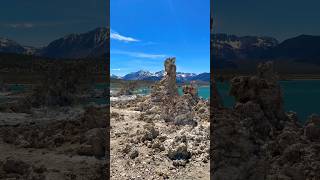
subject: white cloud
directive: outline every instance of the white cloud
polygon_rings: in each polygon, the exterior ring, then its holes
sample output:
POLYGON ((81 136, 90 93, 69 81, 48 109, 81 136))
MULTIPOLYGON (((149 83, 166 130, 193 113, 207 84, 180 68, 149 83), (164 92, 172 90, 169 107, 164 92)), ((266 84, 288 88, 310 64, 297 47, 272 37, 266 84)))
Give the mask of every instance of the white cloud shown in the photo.
POLYGON ((134 52, 114 50, 115 51, 111 51, 111 54, 117 54, 126 55, 137 58, 142 58, 155 59, 164 58, 167 56, 163 54, 153 54, 138 52, 134 52))
POLYGON ((113 71, 121 71, 121 69, 119 68, 115 69, 110 69, 113 71))
POLYGON ((140 40, 130 37, 122 35, 116 32, 111 30, 110 38, 112 39, 121 41, 126 42, 136 42, 140 41, 140 40))

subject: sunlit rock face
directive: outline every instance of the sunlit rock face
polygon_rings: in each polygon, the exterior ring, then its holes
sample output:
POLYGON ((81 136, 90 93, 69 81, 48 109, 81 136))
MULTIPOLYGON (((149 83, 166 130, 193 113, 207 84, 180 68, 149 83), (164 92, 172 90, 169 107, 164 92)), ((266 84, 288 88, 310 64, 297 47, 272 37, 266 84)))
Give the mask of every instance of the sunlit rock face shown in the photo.
POLYGON ((171 96, 175 96, 178 95, 177 87, 176 82, 176 67, 175 63, 176 59, 174 58, 169 58, 165 60, 164 65, 166 74, 163 79, 162 81, 167 82, 164 84, 168 87, 166 87, 167 91, 167 95, 171 96))
POLYGON ((164 67, 165 71, 164 76, 161 81, 157 83, 153 86, 151 96, 152 102, 156 103, 161 106, 161 110, 160 117, 168 122, 172 122, 178 125, 196 125, 194 118, 193 107, 197 104, 198 100, 197 91, 196 87, 193 85, 188 85, 183 88, 184 95, 179 96, 176 81, 176 67, 175 63, 176 59, 174 58, 167 58, 164 63, 164 67))
POLYGON ((154 102, 155 101, 156 102, 169 100, 169 101, 173 99, 175 97, 173 96, 178 96, 178 91, 176 83, 176 71, 175 58, 167 58, 164 63, 164 67, 165 71, 164 76, 160 81, 153 86, 151 96, 154 102))

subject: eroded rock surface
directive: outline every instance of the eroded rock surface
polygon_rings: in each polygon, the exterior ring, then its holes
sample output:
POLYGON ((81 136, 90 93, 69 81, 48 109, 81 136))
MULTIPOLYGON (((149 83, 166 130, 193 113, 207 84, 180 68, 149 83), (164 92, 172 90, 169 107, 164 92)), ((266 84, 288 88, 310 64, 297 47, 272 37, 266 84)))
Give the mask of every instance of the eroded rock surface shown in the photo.
POLYGON ((111 177, 115 179, 139 179, 143 178, 152 179, 209 179, 209 145, 209 129, 210 125, 209 118, 209 102, 198 97, 197 94, 197 87, 193 84, 188 85, 183 88, 183 94, 179 97, 176 82, 176 72, 175 58, 168 58, 164 64, 166 73, 162 80, 155 84, 150 95, 138 97, 134 100, 113 102, 111 105, 111 149, 111 177))
POLYGON ((210 106, 214 109, 217 109, 222 107, 221 97, 220 96, 217 90, 216 83, 214 79, 211 79, 211 85, 212 95, 211 100, 212 106, 210 106))
POLYGON ((213 178, 219 180, 245 180, 264 179, 271 180, 282 179, 303 180, 320 179, 320 144, 319 142, 320 130, 319 116, 313 115, 305 125, 301 125, 298 121, 296 114, 292 112, 285 112, 283 107, 281 89, 277 81, 277 77, 273 70, 273 65, 270 61, 259 65, 257 75, 251 77, 247 76, 235 77, 231 82, 231 90, 230 94, 234 96, 237 102, 232 109, 221 109, 213 114, 213 131, 210 133, 213 140, 213 178))
MULTIPOLYGON (((84 109, 79 107, 64 107, 56 110, 51 108, 43 109, 33 109, 32 114, 16 116, 19 114, 11 113, 13 117, 9 122, 1 120, 0 133, 0 179, 68 179, 105 179, 106 173, 105 155, 106 129, 106 125, 107 113, 105 107, 100 107, 90 106, 84 109)), ((4 117, 8 117, 7 113, 4 117)))

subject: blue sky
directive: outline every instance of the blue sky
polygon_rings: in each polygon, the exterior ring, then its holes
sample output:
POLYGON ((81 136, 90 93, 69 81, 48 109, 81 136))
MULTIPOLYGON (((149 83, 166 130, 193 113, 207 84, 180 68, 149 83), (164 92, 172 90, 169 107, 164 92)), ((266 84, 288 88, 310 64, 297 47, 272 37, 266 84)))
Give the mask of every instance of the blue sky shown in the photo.
POLYGON ((206 72, 210 72, 210 32, 209 30, 210 0, 154 0, 110 0, 111 45, 111 74, 122 75, 140 70, 147 70, 153 72, 163 70, 163 62, 166 57, 176 56, 177 71, 199 73, 206 72))
POLYGON ((320 5, 320 0, 310 0, 306 1, 296 0, 213 0, 213 9, 214 11, 216 32, 220 32, 239 35, 262 35, 274 37, 281 41, 287 38, 291 38, 303 34, 320 35, 320 13, 319 9, 320 5))
POLYGON ((23 45, 35 46, 39 47, 47 45, 50 42, 71 33, 80 33, 89 31, 99 27, 106 27, 107 21, 107 0, 5 0, 1 2, 0 10, 1 14, 0 19, 0 37, 4 37, 15 40, 23 45))

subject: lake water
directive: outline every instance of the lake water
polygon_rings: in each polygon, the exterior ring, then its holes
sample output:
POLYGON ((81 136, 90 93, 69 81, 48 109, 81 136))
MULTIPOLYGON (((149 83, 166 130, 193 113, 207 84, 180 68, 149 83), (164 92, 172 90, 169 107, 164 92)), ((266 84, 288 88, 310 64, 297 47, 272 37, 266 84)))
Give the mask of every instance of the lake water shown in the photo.
MULTIPOLYGON (((9 84, 8 86, 10 90, 11 93, 20 93, 24 92, 32 87, 30 86, 32 85, 20 84, 9 84)), ((109 99, 106 97, 91 97, 93 98, 85 99, 84 99, 82 103, 85 104, 94 103, 100 105, 108 104, 109 103, 109 99)), ((96 85, 95 83, 94 89, 102 91, 108 87, 106 83, 97 83, 96 85)), ((5 96, 0 94, 0 103, 4 103, 8 101, 9 100, 8 97, 5 96)))
MULTIPOLYGON (((299 121, 304 122, 312 113, 316 113, 320 114, 320 108, 319 104, 320 100, 320 80, 293 80, 291 81, 280 81, 280 83, 284 97, 284 103, 286 111, 293 111, 298 113, 299 121)), ((235 101, 233 97, 229 95, 229 91, 230 87, 228 83, 224 83, 218 82, 217 85, 218 90, 222 98, 223 102, 226 107, 232 107, 235 101)), ((199 86, 198 93, 202 98, 207 99, 210 97, 210 86, 199 86)), ((28 86, 27 85, 11 84, 10 88, 12 92, 22 92, 26 90, 28 86)), ((104 104, 108 103, 108 99, 103 97, 101 98, 93 98, 89 99, 89 102, 94 102, 98 104, 104 104)), ((150 94, 150 89, 146 88, 141 88, 135 93, 140 94, 150 94)), ((95 89, 102 90, 106 88, 106 84, 96 84, 95 89)), ((0 102, 6 101, 6 98, 0 95, 0 102)), ((178 90, 180 95, 182 93, 182 89, 181 86, 178 90)))
MULTIPOLYGON (((320 114, 320 108, 319 104, 320 100, 320 80, 293 80, 291 81, 280 81, 280 85, 284 96, 284 105, 286 111, 292 111, 297 112, 300 121, 305 122, 308 117, 313 113, 320 114)), ((226 107, 232 107, 234 103, 234 98, 228 95, 230 87, 228 83, 222 83, 218 82, 217 85, 218 90, 222 98, 223 102, 226 107)))
MULTIPOLYGON (((208 99, 210 96, 210 86, 200 86, 198 89, 198 95, 203 98, 206 99, 208 99)), ((139 94, 145 95, 150 94, 150 89, 148 88, 140 88, 134 93, 139 94)), ((178 90, 179 95, 182 95, 183 94, 182 89, 182 87, 179 87, 178 90)))

